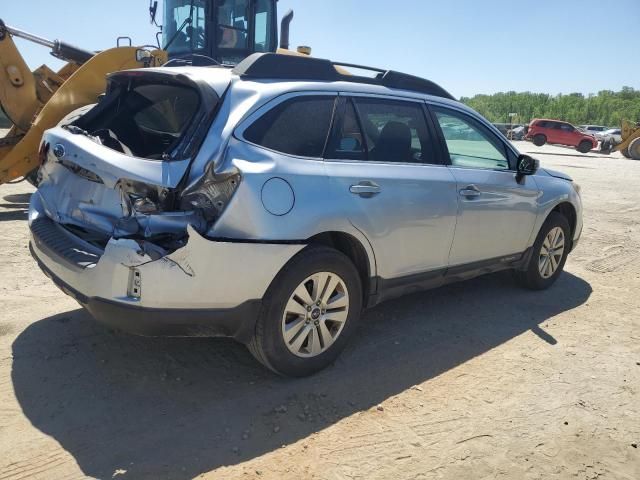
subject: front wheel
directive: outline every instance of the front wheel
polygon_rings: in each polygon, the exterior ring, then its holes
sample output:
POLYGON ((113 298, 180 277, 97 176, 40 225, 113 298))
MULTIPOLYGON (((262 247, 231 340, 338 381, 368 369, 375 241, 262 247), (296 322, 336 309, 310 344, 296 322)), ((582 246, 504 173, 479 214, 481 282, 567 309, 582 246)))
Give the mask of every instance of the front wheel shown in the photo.
POLYGON ((592 143, 586 140, 582 140, 576 148, 579 152, 585 154, 591 151, 593 147, 592 143))
POLYGON ((636 160, 640 160, 640 137, 637 138, 631 142, 628 148, 629 157, 632 159, 636 160))
POLYGON ((275 278, 264 297, 262 312, 257 322, 255 334, 248 347, 252 354, 265 366, 281 375, 299 377, 311 375, 323 369, 335 361, 354 332, 362 310, 362 289, 360 277, 353 263, 343 254, 331 248, 311 245, 294 257, 275 278))
POLYGON ((552 212, 543 225, 534 244, 530 260, 524 271, 515 271, 515 277, 519 284, 529 289, 538 290, 546 289, 553 285, 563 270, 571 245, 570 227, 566 217, 556 212, 552 212))

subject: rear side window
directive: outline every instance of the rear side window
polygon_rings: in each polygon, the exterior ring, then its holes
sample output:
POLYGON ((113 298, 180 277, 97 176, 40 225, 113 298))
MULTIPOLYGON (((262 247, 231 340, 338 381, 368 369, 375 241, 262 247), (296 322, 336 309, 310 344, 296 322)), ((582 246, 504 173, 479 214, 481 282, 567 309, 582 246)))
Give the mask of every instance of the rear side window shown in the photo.
POLYGON ((291 99, 278 105, 261 117, 245 130, 244 138, 250 142, 266 148, 290 155, 305 157, 322 158, 332 120, 335 98, 328 96, 305 96, 291 99))

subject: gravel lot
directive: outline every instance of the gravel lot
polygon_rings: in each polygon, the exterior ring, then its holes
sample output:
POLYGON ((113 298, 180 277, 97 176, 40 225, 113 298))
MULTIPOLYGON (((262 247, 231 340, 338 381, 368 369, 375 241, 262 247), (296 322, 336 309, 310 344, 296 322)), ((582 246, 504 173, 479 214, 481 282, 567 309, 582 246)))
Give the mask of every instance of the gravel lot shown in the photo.
POLYGON ((516 288, 504 272, 387 303, 367 312, 354 342, 334 366, 312 378, 301 380, 280 379, 260 367, 243 347, 225 339, 146 339, 111 332, 96 324, 40 272, 28 254, 26 214, 31 188, 25 184, 0 186, 0 480, 77 478, 186 479, 197 477, 229 479, 470 479, 493 478, 534 479, 640 479, 640 251, 640 207, 636 193, 640 180, 640 162, 595 154, 581 155, 571 149, 518 144, 521 151, 537 154, 545 166, 568 172, 584 187, 585 227, 579 247, 569 259, 565 273, 551 291, 534 293, 516 288))

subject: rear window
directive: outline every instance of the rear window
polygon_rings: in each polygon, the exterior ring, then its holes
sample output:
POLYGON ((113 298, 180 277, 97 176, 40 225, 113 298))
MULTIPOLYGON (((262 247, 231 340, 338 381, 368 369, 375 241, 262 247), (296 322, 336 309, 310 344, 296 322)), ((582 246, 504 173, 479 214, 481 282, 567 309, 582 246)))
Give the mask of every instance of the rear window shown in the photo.
POLYGON ((296 98, 283 102, 265 114, 252 124, 244 133, 244 138, 250 142, 272 150, 291 155, 297 156, 318 158, 322 157, 330 128, 334 108, 335 98, 328 96, 306 96, 296 98))
POLYGON ((161 159, 174 148, 190 126, 200 107, 200 95, 194 88, 182 85, 146 83, 128 88, 124 85, 115 85, 98 106, 88 114, 77 121, 77 125, 99 139, 103 145, 126 154, 142 158, 161 159))

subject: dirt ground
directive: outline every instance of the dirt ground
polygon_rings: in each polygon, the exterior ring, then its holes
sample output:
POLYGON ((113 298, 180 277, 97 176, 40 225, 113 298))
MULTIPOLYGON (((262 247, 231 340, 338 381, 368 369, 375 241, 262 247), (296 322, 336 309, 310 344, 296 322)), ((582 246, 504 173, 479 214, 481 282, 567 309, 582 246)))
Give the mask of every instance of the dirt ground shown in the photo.
POLYGON ((640 208, 637 192, 640 181, 640 162, 595 154, 581 155, 571 149, 518 144, 520 150, 537 154, 544 166, 569 172, 583 187, 585 227, 579 248, 570 256, 565 273, 550 291, 533 293, 515 287, 505 272, 386 303, 366 313, 356 337, 336 364, 313 378, 297 380, 280 379, 257 364, 243 346, 226 339, 148 339, 111 332, 97 324, 45 278, 28 254, 26 214, 31 188, 25 184, 0 186, 0 480, 97 478, 150 479, 367 479, 640 479, 640 208))

